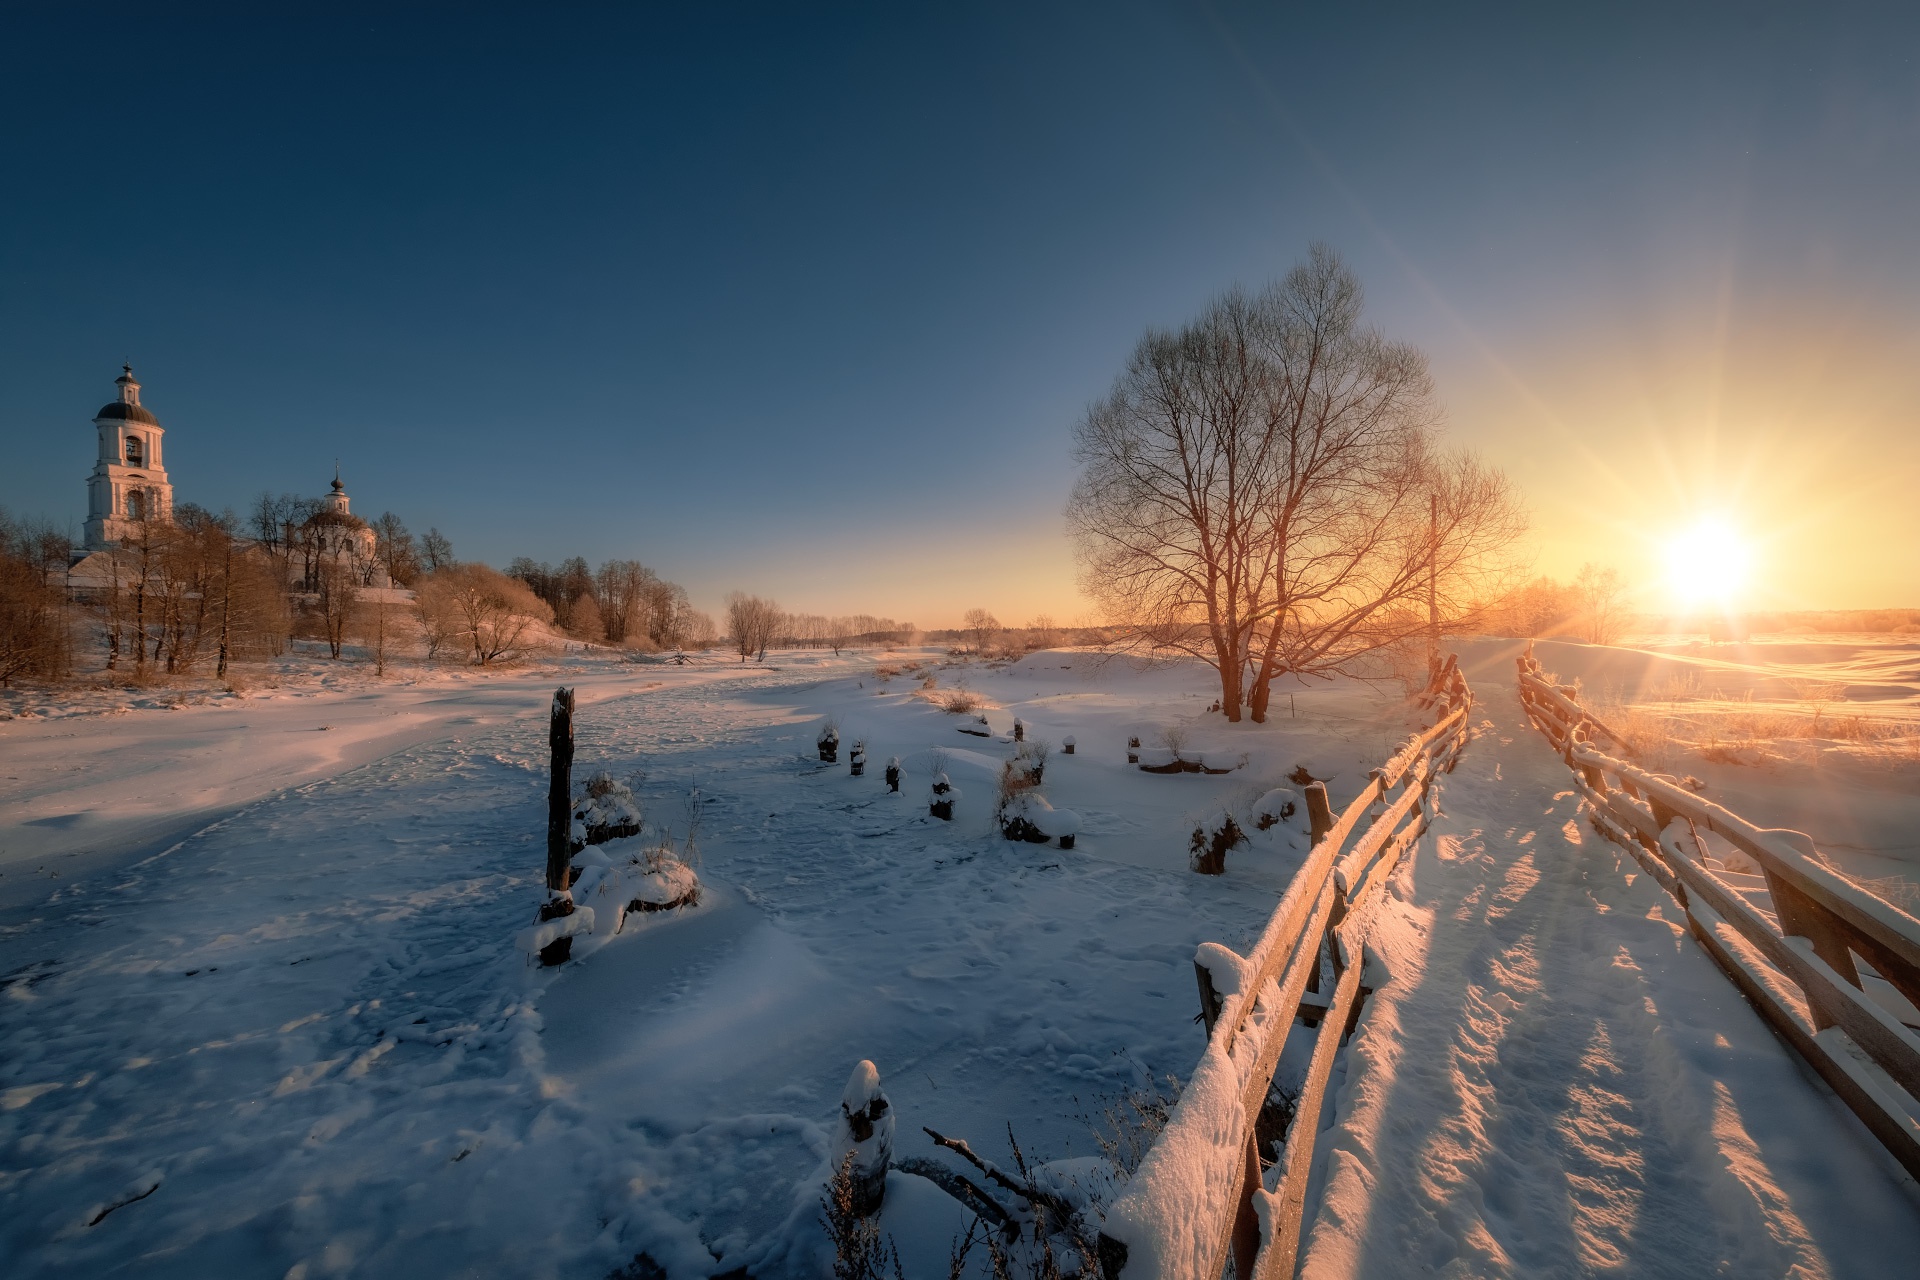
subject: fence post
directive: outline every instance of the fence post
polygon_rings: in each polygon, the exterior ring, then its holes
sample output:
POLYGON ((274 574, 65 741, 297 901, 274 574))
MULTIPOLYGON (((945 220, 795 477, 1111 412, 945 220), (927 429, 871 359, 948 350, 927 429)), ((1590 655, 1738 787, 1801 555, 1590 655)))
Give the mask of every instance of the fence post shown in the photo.
POLYGON ((573 689, 562 687, 556 690, 551 707, 549 736, 551 761, 547 833, 547 862, 546 883, 551 896, 568 895, 571 857, 571 768, 574 751, 573 717, 575 698, 573 689))

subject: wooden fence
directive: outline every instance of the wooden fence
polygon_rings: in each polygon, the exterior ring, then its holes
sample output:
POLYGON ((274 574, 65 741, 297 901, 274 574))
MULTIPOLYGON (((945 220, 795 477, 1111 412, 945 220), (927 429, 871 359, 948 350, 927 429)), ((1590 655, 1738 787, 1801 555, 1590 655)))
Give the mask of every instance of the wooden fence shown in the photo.
POLYGON ((1208 1044, 1173 1116, 1106 1215, 1098 1253, 1107 1280, 1218 1280, 1230 1256, 1242 1280, 1292 1277, 1301 1241, 1305 1190, 1329 1075, 1341 1044, 1352 1030, 1369 989, 1362 985, 1362 952, 1383 884, 1430 821, 1429 792, 1438 773, 1449 771, 1469 736, 1470 691, 1450 656, 1422 701, 1439 712, 1437 724, 1411 738, 1370 779, 1341 815, 1334 817, 1323 783, 1306 788, 1312 848, 1249 955, 1240 957, 1212 944, 1202 947, 1196 965, 1208 1044), (1272 1179, 1273 1153, 1261 1148, 1278 1136, 1260 1124, 1279 1059, 1297 1022, 1316 1029, 1310 1062, 1272 1179))
POLYGON ((1518 659, 1520 698, 1534 724, 1564 755, 1597 831, 1629 852, 1685 911, 1691 932, 1770 1025, 1810 1064, 1907 1170, 1920 1178, 1920 1038, 1866 988, 1882 979, 1914 1006, 1920 1006, 1920 920, 1841 876, 1816 855, 1812 840, 1800 832, 1760 828, 1667 778, 1600 751, 1597 738, 1623 750, 1626 744, 1541 668, 1530 652, 1518 659), (1742 887, 1743 877, 1709 868, 1702 830, 1724 839, 1761 866, 1765 886, 1742 887))

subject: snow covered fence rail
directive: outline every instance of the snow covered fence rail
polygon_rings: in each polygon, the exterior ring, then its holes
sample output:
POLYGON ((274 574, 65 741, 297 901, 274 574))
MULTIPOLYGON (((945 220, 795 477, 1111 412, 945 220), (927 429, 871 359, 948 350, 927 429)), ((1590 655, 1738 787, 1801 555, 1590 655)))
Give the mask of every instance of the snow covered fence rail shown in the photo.
POLYGON ((1469 737, 1470 690, 1453 662, 1439 669, 1425 700, 1440 712, 1438 723, 1414 736, 1380 768, 1336 819, 1322 782, 1307 787, 1312 849, 1247 957, 1214 943, 1202 944, 1195 959, 1208 1044, 1167 1124, 1106 1216, 1097 1251, 1106 1280, 1218 1280, 1230 1256, 1241 1280, 1292 1278, 1302 1237, 1305 1191, 1328 1080, 1342 1041, 1350 1034, 1369 989, 1363 985, 1363 950, 1382 886, 1431 819, 1428 799, 1435 776, 1450 769, 1469 737), (1297 1022, 1315 1030, 1310 1062, 1276 1162, 1263 1148, 1273 1136, 1262 1122, 1278 1061, 1297 1022), (1332 975, 1333 991, 1322 993, 1323 971, 1332 975))
POLYGON ((1816 855, 1812 839, 1797 831, 1763 829, 1661 776, 1600 752, 1590 741, 1596 722, 1528 654, 1518 659, 1520 697, 1532 721, 1566 759, 1596 830, 1627 851, 1683 908, 1692 934, 1775 1030, 1812 1066, 1910 1173, 1920 1175, 1920 1036, 1867 992, 1862 977, 1882 979, 1914 1006, 1920 1006, 1920 920, 1839 875, 1816 855), (1766 912, 1710 867, 1699 831, 1715 833, 1755 861, 1762 871, 1773 911, 1766 912))

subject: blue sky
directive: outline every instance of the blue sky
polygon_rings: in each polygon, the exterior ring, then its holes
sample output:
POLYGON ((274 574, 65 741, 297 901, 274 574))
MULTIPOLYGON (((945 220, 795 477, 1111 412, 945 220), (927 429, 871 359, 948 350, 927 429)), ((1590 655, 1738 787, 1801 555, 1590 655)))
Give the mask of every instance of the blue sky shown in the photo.
POLYGON ((1223 287, 1277 277, 1317 238, 1332 242, 1363 276, 1376 323, 1431 353, 1453 436, 1511 471, 1535 509, 1539 567, 1563 575, 1592 558, 1647 576, 1664 529, 1721 509, 1760 541, 1774 605, 1920 605, 1919 431, 1920 11, 1910 5, 1467 6, 1119 5, 307 8, 66 6, 0 17, 0 447, 0 505, 79 524, 93 448, 89 419, 130 359, 163 423, 178 498, 242 508, 260 489, 322 491, 338 456, 358 511, 438 526, 471 559, 637 556, 711 605, 734 586, 771 593, 793 608, 872 611, 939 626, 979 603, 1007 619, 1082 616, 1059 513, 1072 478, 1068 430, 1148 325, 1177 323, 1223 287))

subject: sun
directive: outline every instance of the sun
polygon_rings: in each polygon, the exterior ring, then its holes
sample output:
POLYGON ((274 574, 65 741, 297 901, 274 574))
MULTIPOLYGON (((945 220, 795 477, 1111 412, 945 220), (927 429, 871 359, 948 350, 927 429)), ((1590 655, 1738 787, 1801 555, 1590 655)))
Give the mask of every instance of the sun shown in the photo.
POLYGON ((1753 559, 1749 544, 1730 523, 1720 517, 1707 517, 1670 537, 1665 548, 1668 587, 1678 602, 1688 607, 1713 606, 1728 607, 1739 597, 1750 577, 1753 559))

